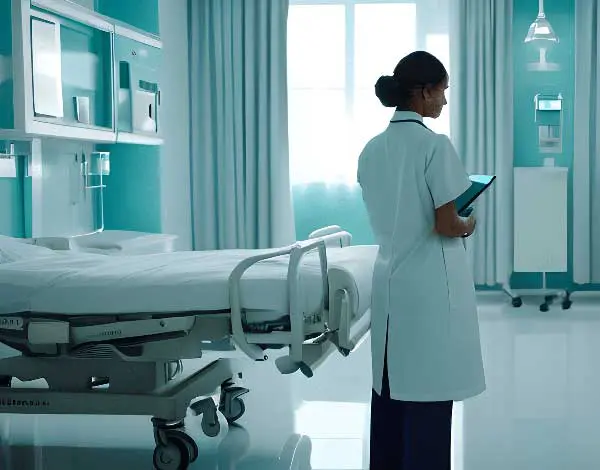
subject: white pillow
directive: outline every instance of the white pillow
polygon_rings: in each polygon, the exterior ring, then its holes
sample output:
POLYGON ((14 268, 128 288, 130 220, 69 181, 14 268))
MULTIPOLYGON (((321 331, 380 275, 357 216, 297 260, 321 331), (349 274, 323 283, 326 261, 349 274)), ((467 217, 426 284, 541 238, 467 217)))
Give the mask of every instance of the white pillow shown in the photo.
POLYGON ((40 246, 34 245, 23 239, 14 238, 0 235, 0 264, 8 263, 23 260, 41 258, 51 256, 57 256, 56 252, 50 249, 40 246))

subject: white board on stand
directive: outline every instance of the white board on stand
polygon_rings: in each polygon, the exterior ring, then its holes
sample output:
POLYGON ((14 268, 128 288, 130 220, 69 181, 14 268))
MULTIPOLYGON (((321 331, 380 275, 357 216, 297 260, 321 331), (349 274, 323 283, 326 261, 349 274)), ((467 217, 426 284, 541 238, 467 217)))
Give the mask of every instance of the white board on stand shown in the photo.
POLYGON ((514 272, 566 272, 568 265, 568 221, 567 198, 568 168, 558 167, 516 167, 514 171, 514 272))

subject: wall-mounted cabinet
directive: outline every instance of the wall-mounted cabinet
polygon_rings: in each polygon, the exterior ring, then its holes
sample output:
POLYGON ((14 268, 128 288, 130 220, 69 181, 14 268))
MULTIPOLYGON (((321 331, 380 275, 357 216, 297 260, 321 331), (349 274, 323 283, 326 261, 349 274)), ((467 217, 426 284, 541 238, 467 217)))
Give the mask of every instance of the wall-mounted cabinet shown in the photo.
POLYGON ((8 137, 23 136, 47 136, 101 142, 126 142, 152 145, 161 143, 159 136, 159 119, 160 93, 157 78, 162 44, 157 38, 120 25, 86 7, 64 0, 5 0, 0 7, 0 24, 12 34, 0 33, 0 73, 3 58, 12 64, 12 72, 0 77, 0 103, 7 105, 13 111, 0 118, 0 127, 8 137))

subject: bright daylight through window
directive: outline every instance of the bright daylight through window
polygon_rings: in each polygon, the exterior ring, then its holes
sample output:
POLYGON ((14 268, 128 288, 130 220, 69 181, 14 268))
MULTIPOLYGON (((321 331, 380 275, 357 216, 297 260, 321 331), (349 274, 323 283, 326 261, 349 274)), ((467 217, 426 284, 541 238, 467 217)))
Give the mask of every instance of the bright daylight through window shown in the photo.
MULTIPOLYGON (((361 150, 367 141, 385 128, 394 110, 382 107, 374 93, 374 84, 381 75, 391 75, 396 64, 403 56, 417 49, 424 49, 436 55, 450 72, 448 26, 445 0, 291 0, 288 24, 288 59, 290 166, 292 184, 296 185, 317 182, 351 184, 356 182, 356 163, 361 150)), ((449 112, 447 106, 441 117, 435 121, 427 120, 426 124, 437 132, 449 134, 449 112)))

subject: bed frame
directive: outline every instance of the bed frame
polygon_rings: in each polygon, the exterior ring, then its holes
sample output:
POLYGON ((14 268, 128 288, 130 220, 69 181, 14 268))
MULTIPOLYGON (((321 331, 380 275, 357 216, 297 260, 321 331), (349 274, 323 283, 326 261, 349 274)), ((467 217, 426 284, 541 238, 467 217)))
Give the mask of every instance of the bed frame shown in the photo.
POLYGON ((0 413, 32 414, 151 415, 155 439, 154 465, 157 470, 185 470, 199 455, 194 440, 185 433, 184 423, 188 410, 201 418, 202 431, 211 438, 220 433, 219 410, 230 423, 239 419, 246 411, 242 396, 249 391, 236 383, 241 377, 243 357, 238 359, 232 353, 241 351, 253 361, 266 361, 268 348, 289 347, 289 353, 275 361, 280 373, 289 374, 299 370, 308 377, 332 353, 337 351, 346 356, 359 345, 370 328, 370 312, 354 319, 356 307, 347 290, 335 288, 335 270, 328 270, 326 251, 328 245, 349 246, 351 235, 333 227, 327 233, 315 232, 310 239, 272 252, 244 259, 229 276, 230 312, 201 313, 193 315, 141 315, 134 320, 129 314, 123 322, 117 318, 61 317, 30 315, 0 317, 0 342, 20 351, 22 355, 0 360, 0 413), (247 333, 240 296, 240 282, 244 273, 261 260, 289 254, 288 277, 290 330, 262 333, 247 333), (307 318, 299 306, 301 297, 299 278, 299 264, 306 254, 316 250, 319 254, 324 292, 320 311, 307 318), (188 373, 182 367, 182 359, 198 359, 211 350, 228 357, 212 360, 188 373), (40 379, 45 379, 47 386, 43 388, 30 386, 40 379), (212 398, 217 392, 219 396, 218 405, 212 398))

